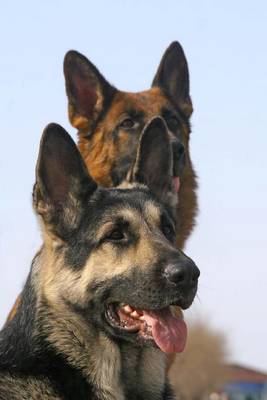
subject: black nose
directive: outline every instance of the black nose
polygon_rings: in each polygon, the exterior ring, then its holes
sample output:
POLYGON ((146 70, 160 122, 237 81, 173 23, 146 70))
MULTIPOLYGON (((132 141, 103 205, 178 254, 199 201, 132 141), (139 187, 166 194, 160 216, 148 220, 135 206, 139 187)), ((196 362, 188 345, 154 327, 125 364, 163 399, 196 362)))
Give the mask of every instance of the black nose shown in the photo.
POLYGON ((183 144, 179 141, 177 140, 173 140, 171 144, 172 144, 172 147, 174 156, 178 158, 179 159, 183 156, 185 152, 185 148, 183 144))
POLYGON ((164 274, 168 281, 176 285, 178 289, 188 290, 192 288, 197 285, 198 279, 200 275, 200 271, 193 261, 187 256, 182 255, 179 260, 173 263, 168 264, 164 270, 164 274))
POLYGON ((177 139, 173 139, 171 142, 173 153, 175 157, 180 158, 184 155, 185 149, 183 143, 182 143, 177 139))
POLYGON ((183 169, 185 165, 185 148, 183 144, 177 139, 175 139, 171 141, 171 143, 173 156, 174 170, 174 175, 180 176, 182 173, 183 169))

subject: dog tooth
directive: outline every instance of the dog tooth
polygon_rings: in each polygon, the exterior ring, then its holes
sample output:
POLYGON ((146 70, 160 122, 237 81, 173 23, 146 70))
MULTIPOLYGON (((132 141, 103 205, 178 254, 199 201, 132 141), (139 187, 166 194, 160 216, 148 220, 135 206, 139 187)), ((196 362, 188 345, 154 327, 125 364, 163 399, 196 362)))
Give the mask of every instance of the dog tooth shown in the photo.
POLYGON ((128 305, 125 305, 123 308, 123 309, 125 312, 130 314, 132 312, 132 308, 128 305))
POLYGON ((140 320, 144 321, 145 319, 144 315, 140 315, 139 318, 140 320))
POLYGON ((136 310, 132 312, 131 315, 133 318, 139 318, 139 315, 137 311, 136 310))

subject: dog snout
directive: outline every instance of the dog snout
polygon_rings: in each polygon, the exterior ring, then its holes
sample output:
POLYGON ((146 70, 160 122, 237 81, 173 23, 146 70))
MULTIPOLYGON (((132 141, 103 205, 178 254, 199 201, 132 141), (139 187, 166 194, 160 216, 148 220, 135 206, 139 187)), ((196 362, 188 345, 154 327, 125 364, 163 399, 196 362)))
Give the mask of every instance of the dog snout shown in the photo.
POLYGON ((184 155, 185 151, 185 147, 184 146, 180 141, 176 140, 172 140, 171 144, 172 144, 173 151, 174 155, 178 158, 180 158, 184 155))
POLYGON ((164 271, 164 275, 169 282, 176 285, 179 289, 187 291, 197 286, 199 275, 200 277, 200 272, 198 268, 195 264, 189 257, 184 256, 177 261, 170 263, 166 266, 164 271))

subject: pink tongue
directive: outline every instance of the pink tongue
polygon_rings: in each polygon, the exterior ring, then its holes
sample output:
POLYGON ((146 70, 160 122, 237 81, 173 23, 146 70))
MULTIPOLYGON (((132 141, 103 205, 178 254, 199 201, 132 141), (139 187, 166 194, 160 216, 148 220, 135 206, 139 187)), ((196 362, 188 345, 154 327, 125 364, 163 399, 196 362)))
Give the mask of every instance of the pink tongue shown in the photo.
POLYGON ((177 194, 180 188, 180 178, 178 177, 173 177, 173 182, 175 191, 177 194))
POLYGON ((187 326, 182 318, 173 317, 169 307, 159 311, 143 311, 144 318, 148 325, 152 326, 152 333, 154 340, 158 346, 163 352, 168 353, 179 353, 183 351, 185 347, 187 336, 187 326))

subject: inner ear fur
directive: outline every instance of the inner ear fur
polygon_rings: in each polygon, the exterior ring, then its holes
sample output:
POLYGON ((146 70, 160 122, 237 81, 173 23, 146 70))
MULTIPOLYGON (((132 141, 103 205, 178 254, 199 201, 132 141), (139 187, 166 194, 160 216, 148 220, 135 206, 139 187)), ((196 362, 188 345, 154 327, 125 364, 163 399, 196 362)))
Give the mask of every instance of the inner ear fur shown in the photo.
POLYGON ((82 205, 96 189, 97 185, 89 175, 81 156, 74 142, 68 133, 59 125, 53 123, 48 125, 45 129, 42 136, 36 170, 36 181, 33 194, 33 202, 36 212, 42 216, 45 223, 51 224, 54 231, 60 235, 60 226, 63 233, 69 231, 77 225, 79 218, 82 205))
POLYGON ((94 65, 84 56, 76 51, 72 50, 67 52, 64 59, 64 71, 68 103, 69 117, 71 124, 79 130, 79 131, 88 133, 92 132, 98 119, 103 112, 107 103, 111 100, 116 90, 114 87, 109 84, 94 65))
POLYGON ((164 92, 168 94, 186 116, 189 117, 192 113, 193 109, 190 96, 189 73, 187 61, 182 46, 176 41, 170 44, 170 45, 166 50, 162 58, 156 74, 152 83, 152 86, 160 87, 164 92))

